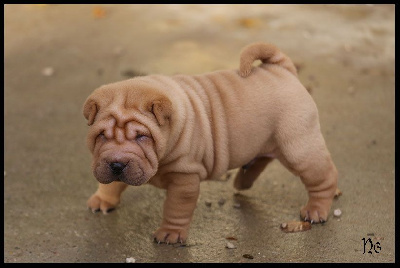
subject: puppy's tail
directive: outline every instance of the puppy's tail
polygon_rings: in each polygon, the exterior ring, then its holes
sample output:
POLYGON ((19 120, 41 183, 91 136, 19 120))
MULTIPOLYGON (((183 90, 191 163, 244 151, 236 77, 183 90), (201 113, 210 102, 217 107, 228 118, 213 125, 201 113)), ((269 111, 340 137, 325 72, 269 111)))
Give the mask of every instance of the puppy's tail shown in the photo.
POLYGON ((240 66, 239 70, 240 76, 245 77, 249 76, 252 70, 252 65, 255 60, 261 60, 263 64, 276 64, 281 66, 297 76, 297 71, 295 66, 289 57, 284 54, 275 46, 267 43, 257 42, 244 47, 241 53, 240 58, 240 66))

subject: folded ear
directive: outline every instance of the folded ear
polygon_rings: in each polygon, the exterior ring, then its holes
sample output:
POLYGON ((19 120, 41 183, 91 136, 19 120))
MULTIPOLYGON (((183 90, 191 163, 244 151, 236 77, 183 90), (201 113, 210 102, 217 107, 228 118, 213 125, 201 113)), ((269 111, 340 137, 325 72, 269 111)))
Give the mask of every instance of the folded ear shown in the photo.
POLYGON ((83 113, 84 117, 89 121, 87 123, 89 126, 92 125, 95 119, 95 117, 98 111, 98 107, 96 102, 93 98, 89 97, 85 102, 83 108, 83 113))
POLYGON ((172 103, 166 98, 161 98, 163 99, 159 99, 151 101, 147 107, 150 112, 153 113, 160 126, 165 125, 169 120, 172 114, 172 103))

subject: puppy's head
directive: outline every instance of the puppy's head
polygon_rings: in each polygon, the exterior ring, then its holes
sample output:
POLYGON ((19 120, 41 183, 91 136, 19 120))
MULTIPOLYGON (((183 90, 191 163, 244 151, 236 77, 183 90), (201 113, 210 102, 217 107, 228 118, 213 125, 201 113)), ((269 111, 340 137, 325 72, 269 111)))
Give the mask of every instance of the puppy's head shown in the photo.
POLYGON ((172 105, 169 99, 160 91, 145 83, 132 79, 103 86, 95 90, 86 100, 83 109, 83 113, 90 127, 87 138, 87 144, 93 156, 92 169, 94 175, 99 182, 107 184, 113 181, 121 181, 131 185, 140 185, 146 182, 157 173, 159 159, 162 155, 166 145, 172 112, 172 105))

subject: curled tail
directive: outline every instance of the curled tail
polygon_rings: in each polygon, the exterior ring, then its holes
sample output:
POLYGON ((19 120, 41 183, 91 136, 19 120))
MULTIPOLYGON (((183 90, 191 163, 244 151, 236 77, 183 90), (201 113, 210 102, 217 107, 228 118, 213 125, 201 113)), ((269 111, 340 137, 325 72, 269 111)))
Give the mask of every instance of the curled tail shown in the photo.
POLYGON ((289 57, 284 54, 275 46, 271 44, 266 43, 258 42, 249 45, 243 48, 240 57, 240 65, 239 72, 242 77, 246 77, 251 74, 252 69, 252 65, 255 60, 261 60, 265 64, 267 63, 280 65, 281 66, 297 76, 297 71, 295 66, 289 57))

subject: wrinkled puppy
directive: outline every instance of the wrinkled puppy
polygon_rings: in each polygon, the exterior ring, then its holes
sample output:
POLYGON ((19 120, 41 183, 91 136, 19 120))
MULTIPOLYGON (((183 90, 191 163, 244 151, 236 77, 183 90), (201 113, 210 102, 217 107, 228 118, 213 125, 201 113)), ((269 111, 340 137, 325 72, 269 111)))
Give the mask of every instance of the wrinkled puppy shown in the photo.
POLYGON ((85 101, 83 112, 90 126, 86 142, 93 155, 92 173, 100 183, 98 189, 86 203, 91 210, 106 212, 116 207, 120 200, 120 195, 127 185, 137 186, 148 183, 167 190, 161 225, 154 233, 154 239, 159 242, 172 243, 183 242, 187 239, 189 227, 199 194, 200 181, 221 177, 227 170, 241 167, 234 181, 234 187, 240 190, 250 188, 257 177, 272 160, 276 158, 295 175, 300 177, 309 195, 308 203, 299 211, 302 219, 316 223, 327 221, 337 184, 337 171, 328 151, 321 133, 317 108, 311 96, 297 78, 296 68, 290 59, 270 43, 254 43, 244 48, 241 54, 239 70, 222 70, 199 75, 176 75, 172 76, 156 75, 143 76, 102 86, 94 91, 85 101), (258 67, 251 66, 255 60, 262 60, 258 67))

